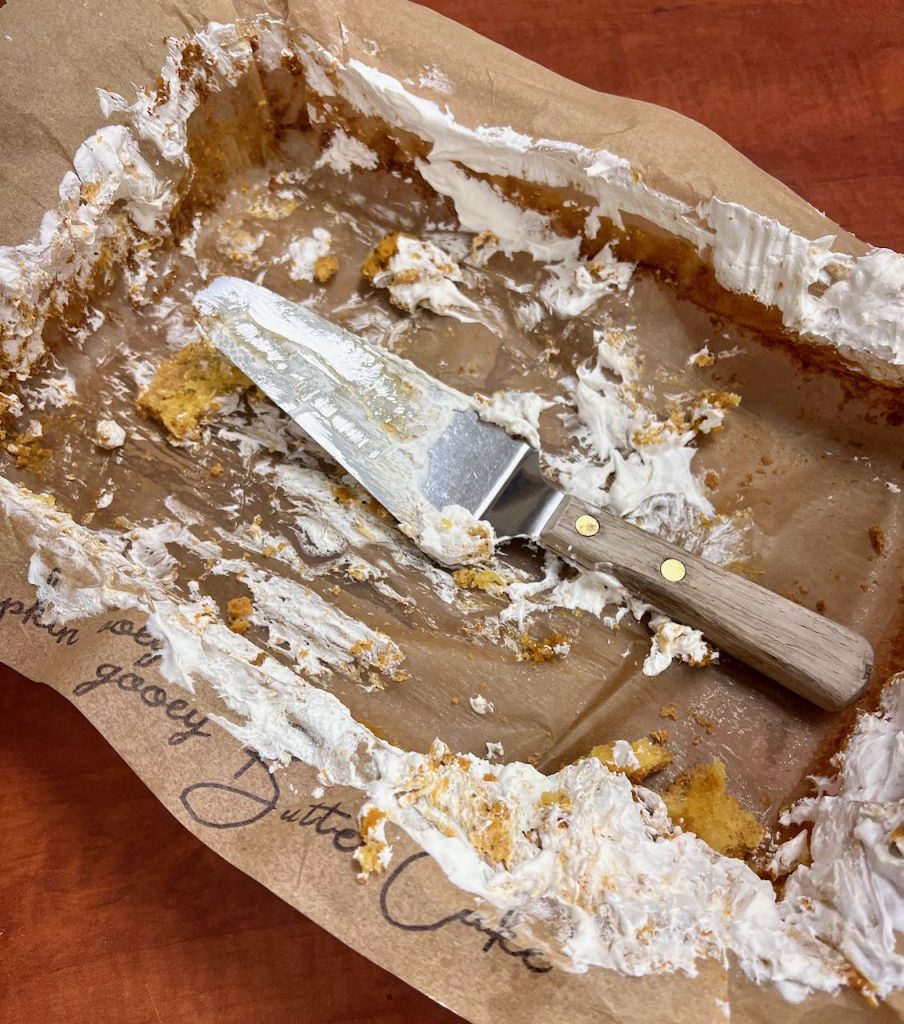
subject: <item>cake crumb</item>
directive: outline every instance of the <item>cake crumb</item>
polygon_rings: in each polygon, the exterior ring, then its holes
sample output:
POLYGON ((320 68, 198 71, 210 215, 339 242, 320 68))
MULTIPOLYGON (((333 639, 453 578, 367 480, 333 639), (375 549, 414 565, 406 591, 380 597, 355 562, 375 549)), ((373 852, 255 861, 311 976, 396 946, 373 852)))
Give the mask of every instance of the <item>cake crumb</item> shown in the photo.
POLYGON ((358 827, 362 843, 354 852, 354 856, 360 867, 363 876, 382 872, 386 861, 387 843, 383 837, 385 828, 386 814, 378 808, 372 806, 359 818, 358 827))
POLYGON ((625 774, 631 782, 640 783, 652 774, 668 766, 672 760, 672 755, 651 737, 644 737, 635 741, 629 745, 623 741, 595 746, 588 756, 599 760, 608 770, 625 774), (629 752, 631 756, 626 759, 623 755, 629 752), (623 745, 630 750, 618 749, 623 745))
POLYGON ((544 791, 541 795, 537 805, 542 808, 545 807, 556 806, 561 807, 565 813, 571 813, 573 809, 573 802, 571 796, 563 789, 551 791, 544 791))
MULTIPOLYGON (((371 282, 382 272, 386 270, 390 261, 397 251, 399 239, 403 233, 396 232, 387 235, 370 251, 361 268, 362 275, 371 282)), ((403 237, 415 237, 410 234, 403 237)))
POLYGON ((708 345, 704 345, 699 351, 691 355, 688 360, 688 365, 700 368, 704 368, 713 366, 715 362, 715 356, 708 350, 708 345))
POLYGON ((492 594, 498 594, 507 582, 500 574, 492 570, 465 567, 454 571, 452 575, 456 586, 463 589, 477 589, 492 594))
POLYGON ((661 718, 668 718, 673 720, 677 720, 678 711, 676 705, 663 705, 660 709, 659 714, 661 718))
POLYGON ((42 445, 44 434, 42 424, 37 420, 31 420, 25 431, 13 436, 11 442, 7 446, 7 451, 16 458, 16 468, 29 470, 38 474, 43 468, 44 464, 51 454, 51 450, 42 445))
POLYGON ((485 230, 474 236, 471 245, 471 261, 480 266, 484 266, 488 261, 499 249, 499 240, 495 233, 489 230, 485 230))
POLYGON ((222 475, 224 468, 223 464, 220 462, 215 462, 210 468, 208 472, 211 477, 216 478, 222 475))
POLYGON ((334 256, 325 255, 318 258, 314 263, 313 272, 315 280, 321 284, 325 284, 333 278, 339 269, 339 260, 334 256))
POLYGON ((501 864, 507 868, 511 860, 514 849, 512 818, 512 812, 504 802, 500 800, 492 803, 483 802, 484 818, 477 827, 471 830, 468 837, 472 845, 478 853, 491 864, 501 864))
POLYGON ((697 725, 704 729, 708 735, 712 735, 716 728, 717 724, 712 720, 706 717, 698 711, 693 710, 690 712, 691 716, 697 725))
POLYGON ((878 555, 882 555, 885 552, 887 545, 886 537, 882 528, 878 525, 871 525, 868 530, 869 540, 874 552, 878 555))
POLYGON ((152 381, 138 396, 135 407, 142 415, 160 422, 174 439, 181 440, 197 437, 202 423, 222 410, 224 399, 240 394, 252 385, 248 378, 206 341, 195 341, 190 343, 161 363, 152 381))
POLYGON ((673 822, 694 833, 716 851, 727 856, 742 858, 757 849, 766 835, 764 827, 731 796, 726 791, 726 770, 724 762, 718 759, 708 764, 699 764, 679 777, 662 796, 673 822))
POLYGON ((569 651, 568 638, 560 632, 552 632, 541 640, 537 640, 524 633, 518 638, 523 653, 519 655, 519 660, 528 660, 538 664, 550 661, 557 657, 564 656, 569 651))
POLYGON ((227 624, 229 629, 238 634, 243 635, 251 628, 250 616, 254 613, 254 607, 250 598, 243 596, 229 600, 227 607, 227 624))

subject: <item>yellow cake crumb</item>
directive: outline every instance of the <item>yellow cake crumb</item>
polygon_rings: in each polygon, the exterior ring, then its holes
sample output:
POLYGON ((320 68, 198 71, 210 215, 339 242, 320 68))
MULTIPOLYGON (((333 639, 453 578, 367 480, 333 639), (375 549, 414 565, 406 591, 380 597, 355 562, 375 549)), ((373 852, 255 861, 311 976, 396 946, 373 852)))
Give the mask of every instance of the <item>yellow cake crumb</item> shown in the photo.
POLYGON ((639 763, 638 767, 618 766, 615 759, 614 744, 606 744, 595 746, 590 752, 589 757, 595 758, 611 771, 625 774, 631 782, 641 782, 654 773, 668 766, 672 760, 672 755, 662 747, 660 743, 649 737, 644 737, 631 743, 631 750, 639 763))
POLYGON ((514 846, 512 829, 511 810, 502 800, 491 803, 485 802, 483 806, 484 817, 479 826, 469 833, 469 838, 476 851, 490 863, 508 867, 512 857, 514 846))
POLYGON ((223 398, 245 390, 252 385, 247 377, 206 341, 197 341, 190 343, 162 363, 150 384, 137 398, 136 407, 142 415, 160 422, 174 438, 181 440, 197 436, 201 423, 218 412, 223 398))
POLYGON ((734 857, 743 857, 755 851, 765 836, 765 829, 750 813, 741 808, 735 799, 726 792, 726 770, 724 762, 717 759, 708 764, 700 764, 679 777, 663 795, 669 814, 673 821, 695 834, 719 853, 734 857))
POLYGON ((541 640, 534 639, 527 634, 523 634, 518 638, 523 653, 519 656, 519 660, 527 660, 537 663, 548 662, 559 656, 562 652, 558 649, 569 640, 565 635, 559 632, 552 632, 541 640))
POLYGON ((51 454, 51 450, 43 446, 42 442, 44 437, 40 423, 33 421, 26 431, 13 435, 11 442, 7 446, 7 451, 16 458, 16 466, 20 469, 26 469, 38 474, 43 468, 44 464, 51 454))
POLYGON ((673 720, 677 720, 678 711, 676 705, 663 705, 660 709, 659 714, 661 718, 668 718, 673 720))
POLYGON ((387 268, 389 263, 398 250, 398 241, 401 236, 414 237, 400 232, 395 232, 385 236, 369 253, 361 267, 361 273, 367 280, 371 281, 387 268))
POLYGON ((210 468, 208 472, 210 476, 214 478, 218 477, 223 474, 224 469, 224 465, 220 462, 215 462, 210 468))
POLYGON ((561 789, 553 791, 546 791, 542 793, 538 802, 540 807, 546 807, 556 805, 560 806, 566 813, 571 813, 573 809, 573 804, 571 796, 564 790, 561 789))
POLYGON ((254 611, 254 607, 250 598, 244 596, 229 600, 227 607, 227 624, 230 630, 240 635, 246 633, 251 627, 250 617, 254 611))
POLYGON ((453 580, 458 587, 464 589, 478 589, 492 594, 496 593, 505 586, 506 581, 500 574, 492 570, 469 568, 465 567, 453 572, 453 580))
POLYGON ((382 854, 386 847, 386 842, 374 834, 376 828, 381 825, 386 817, 385 813, 376 807, 370 807, 359 820, 358 826, 363 844, 356 849, 354 854, 363 874, 380 873, 383 869, 382 854))
POLYGON ((339 260, 334 256, 321 256, 316 259, 313 268, 314 277, 319 284, 325 284, 333 278, 339 269, 339 260))

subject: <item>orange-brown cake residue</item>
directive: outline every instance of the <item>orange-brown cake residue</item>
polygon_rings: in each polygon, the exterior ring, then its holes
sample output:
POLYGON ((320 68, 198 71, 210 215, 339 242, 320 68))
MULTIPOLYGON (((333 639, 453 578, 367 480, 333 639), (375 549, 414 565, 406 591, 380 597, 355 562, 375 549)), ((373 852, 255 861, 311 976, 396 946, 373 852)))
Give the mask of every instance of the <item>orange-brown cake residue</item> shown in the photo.
POLYGON ((252 385, 247 377, 206 341, 198 341, 190 343, 161 363, 150 385, 137 396, 136 407, 142 415, 160 422, 175 439, 180 440, 196 437, 203 422, 219 413, 224 398, 246 390, 252 385))
POLYGON ((874 552, 878 555, 884 554, 887 546, 886 537, 882 528, 878 525, 871 525, 868 530, 869 540, 874 552))
POLYGON ((230 599, 227 606, 227 624, 230 630, 240 635, 246 633, 251 627, 250 617, 255 610, 251 599, 246 596, 230 599))
POLYGON ((379 873, 383 870, 381 855, 386 848, 386 843, 375 835, 376 828, 382 823, 386 816, 379 808, 371 806, 359 820, 358 825, 363 844, 355 850, 354 855, 364 875, 379 873))
POLYGON ((321 284, 325 284, 331 280, 339 270, 339 260, 334 256, 321 256, 316 259, 313 268, 314 279, 321 284))
POLYGON ((453 572, 453 579, 457 587, 464 589, 477 589, 493 594, 497 593, 506 585, 506 580, 497 572, 487 569, 477 569, 469 567, 464 567, 453 572))
POLYGON ((559 632, 552 632, 540 641, 526 634, 522 634, 518 639, 523 652, 519 656, 519 660, 528 660, 538 664, 550 661, 561 655, 559 648, 568 643, 568 636, 559 632))
POLYGON ((726 792, 726 770, 724 762, 717 759, 708 764, 699 764, 679 777, 663 795, 670 816, 675 823, 694 833, 716 851, 729 856, 742 858, 754 852, 764 839, 766 831, 756 818, 740 806, 735 799, 726 792))

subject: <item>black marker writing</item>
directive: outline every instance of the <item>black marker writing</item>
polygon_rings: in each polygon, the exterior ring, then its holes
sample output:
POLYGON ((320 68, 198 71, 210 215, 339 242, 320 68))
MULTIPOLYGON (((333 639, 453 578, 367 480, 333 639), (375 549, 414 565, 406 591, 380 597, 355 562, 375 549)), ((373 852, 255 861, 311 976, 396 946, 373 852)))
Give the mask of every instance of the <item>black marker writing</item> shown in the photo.
POLYGON ((42 603, 35 601, 28 605, 11 597, 7 597, 0 600, 0 623, 8 617, 18 617, 22 623, 44 631, 59 644, 64 644, 71 646, 77 643, 79 638, 79 629, 60 624, 46 623, 41 619, 45 609, 42 603))
POLYGON ((201 825, 217 829, 226 829, 244 827, 259 821, 274 809, 280 796, 279 786, 275 778, 264 763, 255 754, 245 751, 251 756, 232 777, 233 782, 240 781, 252 768, 255 781, 261 783, 266 795, 255 792, 250 788, 251 780, 246 780, 241 787, 231 783, 201 782, 187 786, 180 795, 180 801, 192 820, 201 825))
POLYGON ((162 656, 158 653, 164 646, 163 640, 154 637, 145 625, 137 626, 131 619, 121 619, 117 620, 108 620, 97 631, 98 633, 109 632, 116 636, 129 637, 138 647, 149 648, 134 661, 134 668, 148 668, 160 661, 162 656))
POLYGON ((300 809, 282 812, 280 820, 303 827, 313 827, 317 835, 332 836, 332 844, 337 851, 351 853, 364 843, 356 827, 336 827, 340 822, 352 820, 352 815, 341 810, 341 803, 326 805, 318 803, 310 806, 303 815, 300 809), (338 819, 333 825, 328 827, 327 823, 332 819, 338 819))
POLYGON ((209 737, 211 733, 202 731, 209 721, 184 699, 170 699, 164 687, 147 682, 143 676, 124 670, 122 666, 111 664, 102 664, 97 667, 95 678, 77 684, 72 692, 77 697, 83 697, 105 686, 111 686, 127 693, 133 693, 147 708, 160 708, 168 719, 182 724, 184 728, 173 732, 168 739, 169 745, 178 745, 193 737, 209 737))
POLYGON ((380 905, 384 919, 394 927, 410 932, 435 932, 457 923, 488 936, 482 947, 482 953, 489 953, 494 947, 509 956, 518 959, 531 973, 547 973, 553 969, 541 950, 533 948, 520 948, 514 944, 514 932, 512 927, 515 911, 508 911, 496 926, 491 926, 474 910, 464 909, 431 921, 403 921, 390 909, 390 894, 416 863, 429 856, 424 851, 410 856, 396 867, 383 884, 380 897, 380 905))
MULTIPOLYGON (((384 920, 393 927, 409 932, 435 932, 457 923, 487 937, 480 950, 486 954, 495 949, 520 961, 527 970, 536 974, 546 974, 554 968, 541 949, 516 946, 514 927, 515 911, 508 911, 495 926, 491 925, 478 913, 471 909, 462 909, 434 920, 418 921, 403 920, 389 907, 392 892, 404 886, 406 879, 410 879, 412 866, 429 856, 425 851, 409 856, 388 876, 381 888, 380 905, 384 920)), ((350 821, 354 817, 341 809, 341 803, 330 805, 315 803, 304 810, 300 808, 282 811, 280 820, 303 828, 313 828, 317 834, 331 838, 333 847, 339 852, 350 854, 364 843, 356 828, 342 825, 342 821, 350 821)))

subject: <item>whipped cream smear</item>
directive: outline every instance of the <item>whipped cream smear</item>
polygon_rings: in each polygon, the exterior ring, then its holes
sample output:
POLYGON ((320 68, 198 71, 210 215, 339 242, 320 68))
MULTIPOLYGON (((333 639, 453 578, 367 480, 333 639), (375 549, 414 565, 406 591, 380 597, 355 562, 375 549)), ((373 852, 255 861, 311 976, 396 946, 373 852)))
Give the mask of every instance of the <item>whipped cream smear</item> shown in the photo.
MULTIPOLYGON (((365 654, 372 686, 400 671, 404 655, 391 639, 344 614, 306 588, 304 566, 293 583, 266 576, 230 552, 271 546, 290 566, 295 556, 257 525, 217 542, 197 538, 187 517, 121 533, 88 529, 41 498, 0 478, 0 506, 33 539, 29 578, 41 600, 64 621, 130 607, 148 614, 150 628, 164 641, 162 673, 190 691, 202 679, 218 693, 231 715, 219 724, 277 766, 295 757, 319 770, 321 782, 357 787, 385 817, 369 839, 383 865, 392 860, 382 825, 392 820, 434 857, 455 885, 541 924, 577 972, 597 965, 631 975, 680 970, 694 975, 697 958, 736 959, 748 976, 798 1001, 814 990, 832 992, 850 981, 852 968, 878 998, 904 986, 904 961, 895 938, 904 921, 904 675, 888 684, 877 713, 861 716, 830 778, 816 780, 817 793, 788 810, 784 822, 808 828, 775 852, 773 869, 786 877, 782 896, 741 861, 718 855, 697 837, 671 825, 660 797, 589 758, 546 777, 530 765, 451 756, 439 740, 428 755, 404 751, 369 732, 333 694, 304 679, 349 668, 352 649, 365 654), (227 575, 241 570, 272 648, 290 646, 305 672, 290 668, 227 628, 213 602, 196 592, 193 600, 175 599, 169 586, 176 562, 168 546, 190 549, 227 575), (47 586, 51 567, 63 569, 63 585, 47 586)), ((134 102, 100 90, 102 109, 129 122, 102 127, 79 148, 37 239, 0 250, 0 350, 5 367, 23 381, 44 354, 41 330, 47 315, 86 290, 99 259, 122 260, 138 232, 164 236, 186 170, 188 121, 205 91, 228 90, 251 68, 277 69, 290 57, 302 64, 308 90, 346 103, 430 143, 416 170, 432 188, 452 201, 461 227, 491 240, 494 251, 526 254, 548 266, 545 284, 520 310, 526 324, 545 314, 567 319, 605 295, 631 288, 632 267, 606 250, 592 262, 581 258, 578 239, 556 235, 546 217, 508 202, 475 172, 579 189, 596 203, 585 228, 591 236, 603 216, 620 227, 623 214, 636 214, 707 254, 721 286, 780 309, 785 326, 899 380, 904 363, 904 257, 880 248, 857 258, 831 250, 832 238, 810 240, 757 213, 714 197, 693 207, 644 185, 620 156, 557 140, 534 140, 507 127, 466 128, 441 102, 451 87, 441 70, 430 65, 420 78, 441 100, 424 99, 373 66, 339 58, 275 21, 211 26, 189 38, 171 42, 161 90, 140 92, 134 102), (189 42, 205 59, 182 66, 189 42)), ((695 437, 718 426, 730 405, 703 398, 676 420, 661 422, 636 398, 635 354, 629 337, 600 330, 593 359, 565 384, 577 410, 571 434, 594 458, 546 455, 563 489, 608 506, 651 530, 691 529, 714 511, 691 470, 695 437)), ((503 622, 523 622, 539 606, 583 609, 611 627, 626 615, 649 612, 604 573, 573 577, 551 556, 539 581, 508 574, 503 622)), ((398 289, 396 303, 462 318, 480 315, 459 274, 460 257, 429 248, 416 257, 434 271, 398 289)), ((278 456, 265 465, 307 510, 307 543, 322 551, 338 543, 335 517, 317 517, 316 473, 296 461, 280 469, 278 456)), ((480 414, 537 444, 539 418, 550 403, 530 393, 505 392, 476 401, 480 414)), ((709 654, 699 633, 656 617, 648 671, 660 671, 676 656, 693 662, 709 654)), ((344 131, 336 131, 319 161, 341 174, 376 165, 376 154, 344 131)), ((329 248, 329 237, 315 233, 286 256, 299 277, 329 248)), ((737 540, 733 523, 700 535, 701 553, 724 562, 737 540)), ((258 439, 236 433, 235 442, 279 452, 284 421, 263 417, 258 439)), ((406 556, 451 600, 449 577, 414 550, 406 556)), ((391 526, 374 517, 366 528, 377 547, 402 551, 391 526)), ((380 582, 382 570, 351 553, 347 571, 380 582)), ((101 423, 97 442, 109 448, 124 443, 116 423, 101 423)), ((404 244, 394 271, 410 267, 416 246, 404 244)), ((474 712, 493 717, 485 700, 474 712)))

